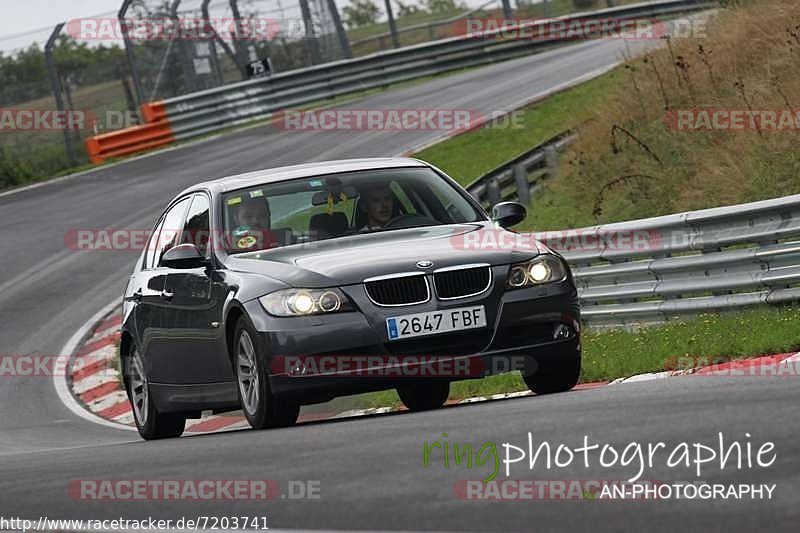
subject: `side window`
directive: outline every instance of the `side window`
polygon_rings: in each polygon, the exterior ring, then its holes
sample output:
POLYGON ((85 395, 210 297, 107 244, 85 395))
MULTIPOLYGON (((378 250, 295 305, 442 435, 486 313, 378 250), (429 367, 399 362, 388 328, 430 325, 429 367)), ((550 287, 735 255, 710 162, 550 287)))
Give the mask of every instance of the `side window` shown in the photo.
POLYGON ((155 227, 151 235, 147 245, 143 269, 150 269, 154 268, 156 254, 155 252, 160 232, 164 222, 162 218, 155 227))
POLYGON ((191 205, 187 214, 181 243, 190 243, 195 245, 198 249, 201 255, 205 255, 207 250, 210 236, 209 209, 209 202, 208 197, 201 193, 194 196, 191 205))
POLYGON ((153 268, 157 267, 164 252, 173 247, 178 243, 182 228, 182 223, 188 207, 190 198, 184 198, 170 209, 165 216, 158 233, 158 237, 154 248, 151 250, 152 256, 148 261, 148 268, 153 268))

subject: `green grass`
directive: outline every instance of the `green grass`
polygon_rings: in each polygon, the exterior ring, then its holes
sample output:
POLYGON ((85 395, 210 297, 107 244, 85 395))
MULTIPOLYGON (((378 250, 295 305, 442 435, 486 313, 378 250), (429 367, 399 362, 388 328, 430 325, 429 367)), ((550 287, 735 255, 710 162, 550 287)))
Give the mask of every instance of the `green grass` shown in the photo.
POLYGON ((739 357, 800 351, 800 307, 769 307, 724 314, 705 314, 695 318, 666 323, 661 326, 645 328, 635 332, 616 330, 601 332, 589 332, 584 335, 584 366, 582 381, 608 380, 640 373, 664 370, 666 365, 677 357, 701 357, 724 356, 739 357))
POLYGON ((595 108, 602 105, 605 94, 619 83, 622 73, 617 69, 605 75, 520 110, 513 119, 498 119, 495 124, 490 124, 418 152, 415 157, 430 162, 446 172, 464 186, 480 176, 561 132, 578 126, 585 118, 590 116, 595 108))
MULTIPOLYGON (((468 9, 457 9, 440 13, 431 13, 427 11, 422 11, 399 18, 395 12, 395 18, 398 29, 407 28, 405 27, 448 19, 461 14, 468 12, 468 9)), ((388 22, 385 21, 356 28, 347 31, 348 37, 351 41, 356 41, 380 35, 389 32, 388 22)), ((386 41, 389 42, 389 37, 386 41)))
MULTIPOLYGON (((581 382, 608 381, 641 373, 669 370, 680 357, 709 357, 723 356, 735 358, 800 351, 800 307, 771 307, 724 314, 708 314, 635 331, 615 330, 583 332, 583 368, 581 382)), ((485 379, 456 382, 451 385, 450 400, 526 390, 526 386, 517 372, 489 377, 485 379)), ((337 411, 358 408, 367 408, 402 405, 395 391, 373 393, 336 399, 323 407, 317 407, 311 410, 337 411)))

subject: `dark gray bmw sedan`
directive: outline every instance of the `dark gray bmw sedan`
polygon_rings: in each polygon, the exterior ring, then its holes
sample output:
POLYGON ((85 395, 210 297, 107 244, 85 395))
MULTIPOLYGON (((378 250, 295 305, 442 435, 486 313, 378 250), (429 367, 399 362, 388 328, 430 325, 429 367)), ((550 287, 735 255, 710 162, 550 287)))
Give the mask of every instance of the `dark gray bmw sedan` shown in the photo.
POLYGON ((265 170, 198 184, 178 194, 161 215, 129 281, 124 297, 124 317, 120 349, 124 379, 138 431, 146 439, 180 436, 187 418, 198 418, 202 411, 220 412, 241 409, 253 428, 281 427, 295 423, 301 405, 324 402, 338 396, 394 388, 409 410, 435 409, 446 402, 452 382, 519 369, 530 390, 540 394, 570 390, 578 381, 581 361, 579 304, 571 273, 564 259, 538 242, 506 229, 525 219, 525 207, 506 201, 493 207, 491 217, 459 184, 434 167, 417 159, 384 158, 325 162, 265 170))

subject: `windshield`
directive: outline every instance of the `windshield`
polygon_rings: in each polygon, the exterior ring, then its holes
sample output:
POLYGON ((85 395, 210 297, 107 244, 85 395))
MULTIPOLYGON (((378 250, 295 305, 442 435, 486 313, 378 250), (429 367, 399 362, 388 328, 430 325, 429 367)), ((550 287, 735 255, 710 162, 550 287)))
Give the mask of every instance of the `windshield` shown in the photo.
POLYGON ((459 190, 429 168, 396 168, 327 175, 261 185, 228 193, 223 196, 225 234, 229 236, 227 246, 229 253, 239 253, 300 243, 331 239, 354 234, 394 230, 415 227, 472 222, 484 219, 459 190))

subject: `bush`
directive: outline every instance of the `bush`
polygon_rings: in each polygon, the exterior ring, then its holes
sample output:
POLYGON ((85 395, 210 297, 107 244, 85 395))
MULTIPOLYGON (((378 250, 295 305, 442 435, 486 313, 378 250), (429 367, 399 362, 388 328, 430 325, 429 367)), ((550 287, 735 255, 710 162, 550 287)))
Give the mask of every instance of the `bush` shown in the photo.
MULTIPOLYGON (((626 62, 619 85, 579 131, 579 139, 567 152, 559 175, 543 198, 560 198, 552 207, 574 206, 574 212, 559 214, 576 226, 611 222, 766 199, 800 192, 800 153, 797 149, 798 131, 680 130, 666 123, 680 111, 700 110, 797 110, 800 81, 797 68, 800 51, 800 5, 794 0, 765 0, 724 11, 707 26, 706 36, 667 40, 660 49, 644 57, 626 62)), ((532 215, 543 220, 555 219, 541 201, 532 215)))
POLYGON ((57 174, 70 166, 63 144, 51 143, 53 144, 0 145, 0 190, 18 186, 57 174))
POLYGON ((600 0, 573 0, 573 5, 576 10, 582 10, 596 8, 600 8, 600 0))

